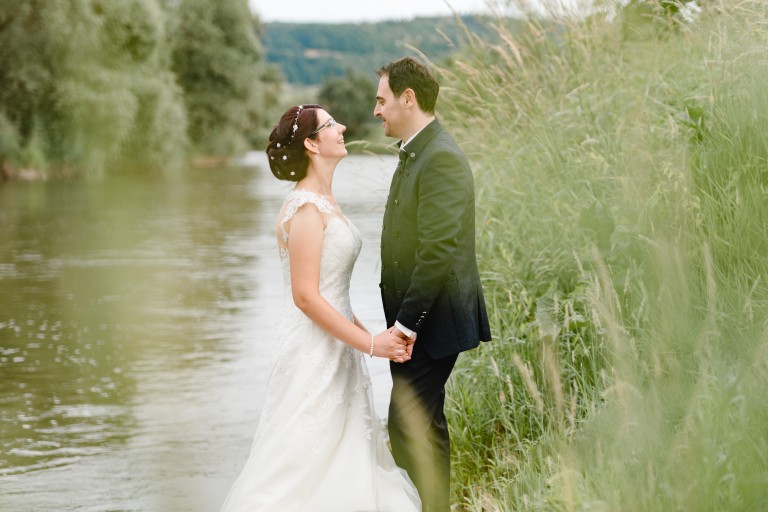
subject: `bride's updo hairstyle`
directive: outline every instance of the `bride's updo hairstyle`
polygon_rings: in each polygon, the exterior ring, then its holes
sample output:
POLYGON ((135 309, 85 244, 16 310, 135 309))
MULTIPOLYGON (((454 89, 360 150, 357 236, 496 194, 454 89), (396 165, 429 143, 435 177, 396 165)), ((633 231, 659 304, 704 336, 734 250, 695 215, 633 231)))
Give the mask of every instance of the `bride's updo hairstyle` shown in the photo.
POLYGON ((304 178, 309 164, 309 160, 304 143, 305 138, 315 139, 318 135, 314 132, 317 127, 317 113, 321 106, 315 104, 293 106, 284 113, 279 122, 272 130, 266 150, 271 171, 276 178, 283 180, 297 182, 304 178))

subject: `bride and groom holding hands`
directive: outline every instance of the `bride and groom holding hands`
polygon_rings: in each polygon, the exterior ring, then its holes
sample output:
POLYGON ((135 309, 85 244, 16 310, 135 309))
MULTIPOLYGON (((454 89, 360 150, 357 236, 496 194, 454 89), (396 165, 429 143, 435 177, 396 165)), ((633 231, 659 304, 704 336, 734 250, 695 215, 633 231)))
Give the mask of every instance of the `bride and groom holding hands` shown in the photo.
POLYGON ((265 401, 249 457, 223 505, 222 512, 382 512, 449 512, 450 451, 448 427, 444 412, 445 386, 459 354, 491 338, 475 254, 474 176, 463 152, 434 116, 439 84, 426 66, 408 56, 380 68, 374 115, 381 120, 385 135, 400 140, 400 154, 387 199, 381 235, 381 295, 388 329, 376 335, 370 333, 353 314, 349 296, 350 277, 361 246, 360 233, 341 211, 332 194, 332 178, 338 162, 347 155, 343 135, 346 128, 318 105, 298 105, 287 110, 273 130, 266 151, 275 178, 296 182, 279 212, 276 232, 286 291, 275 339, 275 353, 265 401), (370 381, 364 356, 389 358, 393 385, 387 425, 391 451, 373 411, 370 381))

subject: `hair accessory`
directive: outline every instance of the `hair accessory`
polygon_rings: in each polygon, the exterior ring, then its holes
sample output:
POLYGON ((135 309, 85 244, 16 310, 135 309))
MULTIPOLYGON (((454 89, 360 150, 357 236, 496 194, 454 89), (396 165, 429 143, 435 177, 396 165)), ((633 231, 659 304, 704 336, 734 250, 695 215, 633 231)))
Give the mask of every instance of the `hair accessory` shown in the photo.
POLYGON ((291 133, 290 138, 286 146, 290 145, 294 138, 295 134, 298 129, 298 119, 301 112, 304 107, 302 106, 304 105, 298 105, 295 119, 293 124, 291 133))

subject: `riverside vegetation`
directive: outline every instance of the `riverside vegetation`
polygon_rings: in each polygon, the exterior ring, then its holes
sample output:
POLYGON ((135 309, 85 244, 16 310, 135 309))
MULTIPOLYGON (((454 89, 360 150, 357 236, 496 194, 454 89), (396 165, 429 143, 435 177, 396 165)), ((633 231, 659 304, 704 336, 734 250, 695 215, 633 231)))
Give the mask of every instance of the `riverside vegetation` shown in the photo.
POLYGON ((66 0, 58 2, 43 0, 7 0, 0 5, 0 178, 13 178, 23 170, 42 175, 89 175, 126 170, 168 169, 176 167, 189 155, 236 155, 265 139, 271 129, 280 75, 266 63, 258 35, 260 24, 251 14, 246 0, 66 0))
MULTIPOLYGON (((347 140, 359 140, 379 133, 372 126, 370 90, 375 90, 375 67, 406 53, 426 52, 433 58, 444 58, 456 50, 465 30, 488 36, 487 20, 464 17, 459 25, 453 17, 357 24, 317 24, 261 23, 249 10, 247 0, 66 0, 57 3, 43 0, 7 0, 0 9, 0 178, 38 178, 178 168, 186 158, 215 164, 249 149, 262 147, 276 118, 291 104, 319 100, 348 125, 347 140)), ((383 151, 380 144, 369 147, 383 151)))
POLYGON ((634 2, 617 12, 546 26, 532 21, 526 33, 513 35, 499 22, 500 45, 470 38, 470 49, 440 69, 443 87, 441 112, 476 165, 479 258, 496 341, 462 358, 451 382, 448 410, 452 436, 454 499, 466 511, 758 511, 768 504, 768 137, 768 5, 760 1, 715 0, 702 3, 700 15, 661 9, 659 4, 634 2))

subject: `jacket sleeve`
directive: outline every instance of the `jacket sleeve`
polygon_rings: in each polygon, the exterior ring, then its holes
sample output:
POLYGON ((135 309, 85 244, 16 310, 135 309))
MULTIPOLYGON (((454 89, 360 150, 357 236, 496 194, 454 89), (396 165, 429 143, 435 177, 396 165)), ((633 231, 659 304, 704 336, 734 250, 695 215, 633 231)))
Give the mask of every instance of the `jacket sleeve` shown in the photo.
POLYGON ((432 155, 420 177, 419 186, 416 228, 418 238, 415 259, 415 266, 410 283, 396 320, 405 326, 418 332, 424 318, 429 312, 436 298, 445 284, 451 272, 453 259, 456 253, 458 235, 462 228, 462 222, 466 217, 465 212, 473 203, 471 199, 474 193, 472 174, 468 164, 461 155, 450 151, 443 151, 432 155))

